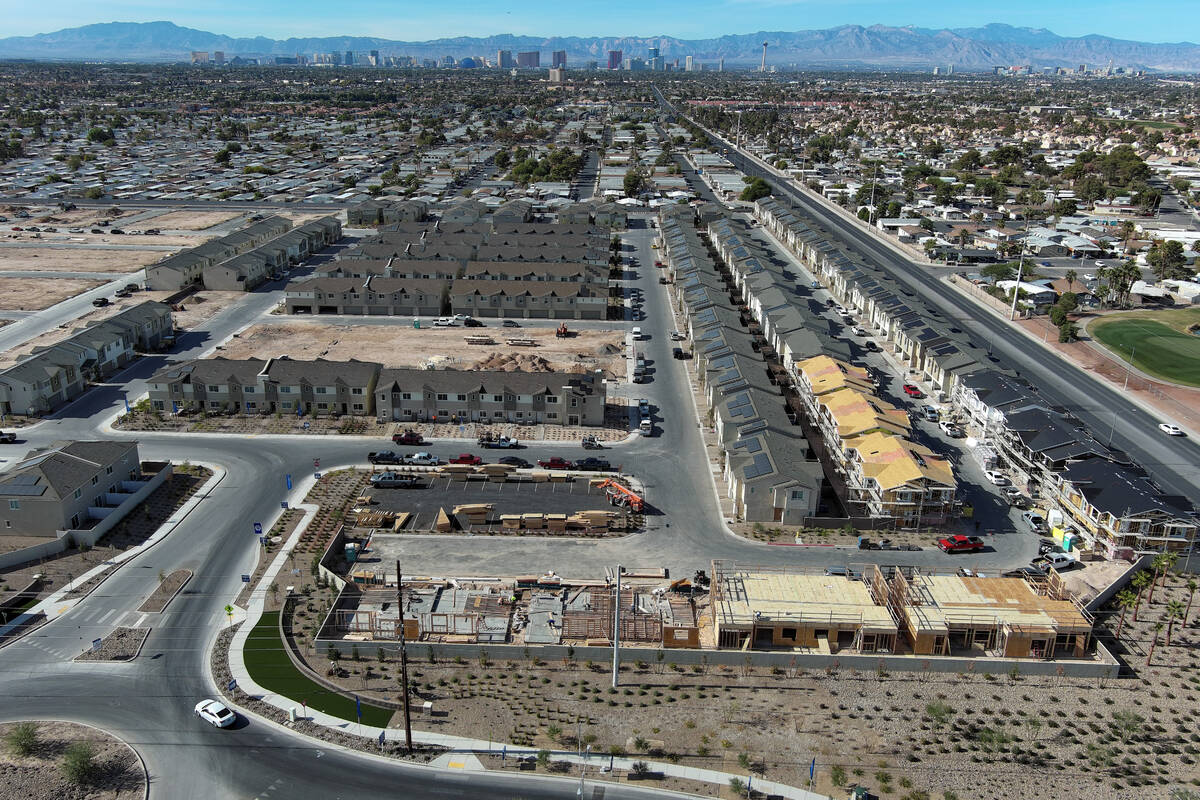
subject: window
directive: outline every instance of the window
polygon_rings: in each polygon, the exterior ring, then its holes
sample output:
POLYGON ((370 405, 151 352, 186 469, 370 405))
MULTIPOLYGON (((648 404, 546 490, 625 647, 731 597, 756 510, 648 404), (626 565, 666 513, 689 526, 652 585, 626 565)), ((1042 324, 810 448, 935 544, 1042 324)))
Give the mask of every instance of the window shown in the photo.
POLYGON ((504 415, 504 412, 500 411, 494 411, 493 414, 493 418, 499 419, 503 419, 504 415))
POLYGON ((438 393, 435 398, 439 401, 445 401, 448 399, 448 395, 445 393, 438 393))
POLYGON ((208 385, 206 389, 210 392, 219 392, 221 389, 221 387, 217 385, 208 385))
POLYGON ((319 386, 315 387, 315 394, 327 394, 327 387, 323 386, 319 386))
POLYGON ((435 414, 439 417, 448 417, 449 413, 443 409, 438 409, 435 414))
POLYGON ((784 639, 794 640, 796 639, 797 629, 795 628, 782 628, 780 632, 780 637, 784 639))
POLYGON ((351 406, 354 411, 363 411, 365 406, 361 403, 356 403, 351 406))
POLYGON ((5 526, 6 528, 10 528, 12 527, 11 522, 12 521, 5 520, 5 526))
POLYGON ((281 403, 282 410, 289 410, 293 408, 293 403, 290 401, 285 401, 281 403))
POLYGON ((350 389, 352 395, 364 395, 364 390, 360 387, 354 387, 350 389))
POLYGON ((559 400, 558 396, 552 395, 545 395, 545 403, 550 404, 558 404, 559 400))
POLYGON ((93 476, 91 479, 91 484, 93 485, 97 485, 98 481, 98 476, 93 476))
POLYGON ((106 469, 106 474, 112 474, 113 470, 112 466, 108 466, 106 469))
POLYGON ((804 500, 805 496, 805 490, 792 490, 790 495, 792 500, 804 500))
POLYGON ((246 405, 247 410, 253 410, 257 408, 257 403, 253 402, 247 402, 246 405))
POLYGON ((523 416, 523 412, 519 411, 516 412, 516 417, 518 418, 522 418, 523 416))
POLYGON ((548 412, 547 414, 547 418, 552 420, 556 420, 559 416, 557 412, 548 412))
POLYGON ((241 391, 245 394, 252 394, 256 391, 254 386, 244 386, 241 391))
POLYGON ((468 397, 464 394, 457 394, 456 399, 461 402, 462 401, 466 401, 468 397))
POLYGON ((495 402, 499 403, 504 401, 503 395, 493 395, 492 397, 492 401, 495 402))
POLYGON ((82 490, 80 489, 76 489, 74 493, 74 499, 79 499, 81 496, 82 490))
POLYGON ((15 500, 9 500, 9 506, 10 510, 17 510, 21 507, 19 501, 15 500))
POLYGON ((327 410, 329 406, 329 403, 325 403, 321 402, 323 403, 318 403, 317 406, 318 410, 327 410))
POLYGON ((410 400, 413 398, 412 397, 411 393, 405 392, 401 394, 401 399, 404 400, 410 400))
POLYGON ((218 409, 221 407, 221 403, 218 401, 210 401, 209 407, 213 409, 218 409))

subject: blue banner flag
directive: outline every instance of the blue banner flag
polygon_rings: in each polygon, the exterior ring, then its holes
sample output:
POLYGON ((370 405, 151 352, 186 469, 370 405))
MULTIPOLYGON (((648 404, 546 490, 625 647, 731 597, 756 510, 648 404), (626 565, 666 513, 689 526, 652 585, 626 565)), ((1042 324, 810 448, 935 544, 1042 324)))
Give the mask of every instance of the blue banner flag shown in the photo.
POLYGON ((384 744, 385 738, 385 733, 382 729, 378 738, 378 743, 381 748, 384 744))
POLYGON ((356 708, 356 714, 359 722, 361 722, 361 715, 362 717, 361 708, 361 703, 360 699, 356 694, 355 698, 356 708))
POLYGON ((815 773, 815 756, 810 765, 810 783, 813 781, 815 773))

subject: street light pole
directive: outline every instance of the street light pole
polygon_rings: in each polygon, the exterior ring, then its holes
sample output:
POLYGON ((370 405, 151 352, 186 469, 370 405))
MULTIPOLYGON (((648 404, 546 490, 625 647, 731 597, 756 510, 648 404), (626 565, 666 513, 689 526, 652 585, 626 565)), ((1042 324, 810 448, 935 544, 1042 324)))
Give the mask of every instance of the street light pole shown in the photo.
POLYGON ((1131 352, 1129 360, 1127 362, 1127 369, 1123 387, 1123 391, 1127 390, 1128 383, 1136 346, 1131 344, 1131 352))
POLYGON ((405 724, 406 751, 411 754, 413 750, 408 675, 407 669, 406 644, 404 629, 404 609, 402 589, 402 578, 399 560, 397 558, 397 586, 398 622, 400 649, 401 667, 402 696, 405 724))
POLYGON ((1023 243, 1020 257, 1018 265, 1018 271, 1015 285, 1013 291, 1013 300, 1010 312, 1010 322, 1016 319, 1016 309, 1020 291, 1019 287, 1023 273, 1023 265, 1026 249, 1025 243, 1023 243))

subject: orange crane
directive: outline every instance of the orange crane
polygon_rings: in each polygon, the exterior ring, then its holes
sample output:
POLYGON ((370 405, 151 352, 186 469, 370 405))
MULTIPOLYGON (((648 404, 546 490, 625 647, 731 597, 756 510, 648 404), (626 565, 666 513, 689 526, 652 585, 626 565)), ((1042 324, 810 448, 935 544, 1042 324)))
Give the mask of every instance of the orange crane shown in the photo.
POLYGON ((565 322, 560 325, 556 331, 556 338, 567 338, 571 335, 569 331, 568 327, 565 322))
POLYGON ((644 510, 645 501, 642 497, 620 483, 615 479, 610 478, 598 484, 598 488, 606 489, 611 505, 627 506, 633 511, 639 513, 644 510))

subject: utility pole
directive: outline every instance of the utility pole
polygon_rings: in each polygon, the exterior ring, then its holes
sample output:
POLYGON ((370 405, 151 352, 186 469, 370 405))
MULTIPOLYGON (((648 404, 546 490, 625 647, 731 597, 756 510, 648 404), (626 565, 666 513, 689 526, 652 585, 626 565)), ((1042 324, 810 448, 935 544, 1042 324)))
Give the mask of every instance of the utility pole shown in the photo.
POLYGON ((621 599, 620 601, 621 579, 622 567, 618 564, 616 569, 615 588, 613 643, 612 687, 617 689, 619 681, 619 643, 620 609, 621 599))
POLYGON ((1026 248, 1025 244, 1023 243, 1020 257, 1018 265, 1018 271, 1014 288, 1014 293, 1013 300, 1010 312, 1010 322, 1016 319, 1016 309, 1019 296, 1019 285, 1021 281, 1023 273, 1023 265, 1025 256, 1026 248))
POLYGON ((868 226, 871 225, 875 218, 875 193, 877 184, 878 162, 876 162, 874 169, 872 180, 872 186, 870 198, 870 205, 868 221, 868 226))
POLYGON ((409 685, 407 669, 406 642, 404 630, 404 607, 402 589, 402 578, 399 559, 397 559, 397 598, 399 618, 398 629, 399 633, 401 668, 402 698, 405 723, 405 735, 407 752, 411 754, 413 750, 410 708, 409 685))

